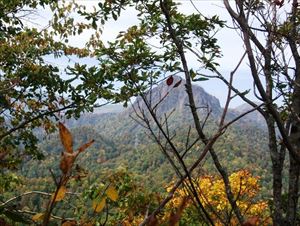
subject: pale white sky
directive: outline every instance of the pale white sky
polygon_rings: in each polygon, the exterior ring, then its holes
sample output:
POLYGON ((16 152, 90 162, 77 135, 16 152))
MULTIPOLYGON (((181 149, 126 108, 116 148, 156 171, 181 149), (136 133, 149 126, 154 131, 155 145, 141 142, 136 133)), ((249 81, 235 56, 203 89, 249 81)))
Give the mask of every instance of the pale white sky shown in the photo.
MULTIPOLYGON (((230 71, 232 71, 243 54, 243 46, 239 36, 236 32, 228 28, 224 28, 219 31, 217 35, 223 56, 219 61, 220 66, 218 70, 228 78, 230 71)), ((125 30, 130 26, 138 23, 138 22, 134 8, 130 8, 123 12, 117 22, 112 20, 107 23, 103 29, 102 40, 106 41, 109 40, 113 40, 120 31, 125 30)), ((225 9, 221 0, 193 0, 194 4, 200 12, 207 16, 218 15, 223 20, 227 21, 229 26, 232 23, 228 13, 225 9)), ((226 86, 221 82, 215 79, 203 82, 197 82, 197 84, 203 87, 206 91, 220 100, 222 106, 224 105, 227 92, 226 86)), ((252 89, 252 81, 245 61, 237 72, 234 79, 234 83, 241 91, 245 91, 247 89, 252 89)), ((197 13, 197 11, 189 0, 184 0, 179 2, 183 5, 179 6, 180 11, 188 14, 193 13, 197 13)), ((90 32, 86 32, 77 37, 70 38, 70 43, 81 46, 85 43, 90 35, 90 32)), ((83 3, 90 9, 100 1, 92 0, 77 1, 83 3)), ((38 21, 40 24, 44 24, 48 17, 47 12, 42 12, 38 21)), ((242 104, 242 100, 236 98, 231 102, 231 108, 242 104)), ((63 67, 68 64, 72 64, 72 62, 65 60, 61 60, 55 63, 63 67)), ((188 62, 190 67, 197 68, 197 62, 192 60, 188 62)), ((83 61, 92 64, 96 61, 86 59, 83 61)), ((254 97, 250 92, 249 96, 254 97)))

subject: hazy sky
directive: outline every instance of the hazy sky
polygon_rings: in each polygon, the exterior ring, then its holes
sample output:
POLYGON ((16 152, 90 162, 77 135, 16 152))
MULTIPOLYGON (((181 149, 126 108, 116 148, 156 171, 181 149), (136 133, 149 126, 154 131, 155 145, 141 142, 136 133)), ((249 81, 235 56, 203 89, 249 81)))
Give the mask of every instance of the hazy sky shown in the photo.
MULTIPOLYGON (((234 30, 226 28, 222 28, 218 33, 217 36, 221 50, 224 56, 219 61, 220 66, 219 70, 223 73, 225 77, 228 77, 230 72, 235 68, 237 63, 243 54, 244 52, 243 46, 240 38, 234 30)), ((104 27, 103 38, 105 40, 110 40, 117 35, 119 30, 124 30, 132 24, 137 23, 137 20, 135 14, 134 9, 130 9, 124 12, 123 12, 118 22, 111 21, 104 27)), ((225 9, 221 0, 209 1, 211 0, 199 0, 197 1, 192 1, 198 10, 205 15, 209 16, 218 15, 223 20, 227 21, 230 26, 232 24, 231 19, 225 9)), ((207 92, 217 97, 220 101, 222 106, 224 105, 227 92, 226 86, 221 82, 215 79, 196 83, 203 87, 207 92)), ((248 67, 245 62, 240 68, 240 69, 235 76, 234 83, 238 87, 243 91, 247 89, 252 89, 252 81, 248 73, 249 73, 248 67)), ((182 6, 178 6, 180 11, 187 14, 196 13, 198 12, 189 0, 179 1, 182 6)), ((232 107, 239 105, 243 102, 237 98, 232 101, 232 107)), ((190 61, 188 66, 197 68, 197 62, 192 62, 190 61)), ((93 0, 92 2, 89 4, 93 4, 93 0)), ((254 95, 248 94, 252 96, 254 95)))
MULTIPOLYGON (((244 52, 243 46, 240 37, 234 30, 228 28, 224 28, 219 31, 217 35, 223 56, 219 61, 220 66, 218 69, 226 77, 228 77, 231 70, 233 70, 244 52)), ((118 21, 110 20, 103 29, 102 40, 106 41, 109 40, 113 40, 120 31, 125 30, 130 26, 138 23, 138 22, 134 8, 130 8, 122 13, 118 21)), ((225 9, 221 0, 194 0, 193 3, 200 12, 207 16, 218 15, 223 20, 227 21, 228 25, 232 24, 229 15, 225 9)), ((220 101, 222 106, 224 105, 227 92, 226 86, 221 82, 215 79, 203 82, 197 82, 197 84, 201 86, 209 93, 217 97, 220 101)), ((247 89, 252 89, 252 81, 250 77, 248 68, 245 61, 241 66, 234 78, 234 83, 241 91, 245 91, 247 89)), ((182 5, 178 7, 180 11, 187 14, 196 13, 198 12, 189 0, 177 1, 182 5)), ((70 43, 81 46, 86 42, 90 34, 88 31, 78 37, 70 38, 70 43)), ((77 1, 83 3, 89 8, 98 3, 100 1, 94 0, 77 1)), ((236 98, 231 102, 231 107, 235 107, 243 102, 240 99, 236 98)), ((72 63, 67 60, 63 61, 55 62, 55 63, 62 67, 72 63)), ((43 24, 42 20, 47 20, 47 13, 42 12, 40 23, 43 24)), ((189 66, 192 67, 197 68, 197 62, 189 61, 189 66)), ((92 64, 96 61, 87 59, 84 61, 92 64)), ((252 93, 248 94, 253 97, 252 93)))

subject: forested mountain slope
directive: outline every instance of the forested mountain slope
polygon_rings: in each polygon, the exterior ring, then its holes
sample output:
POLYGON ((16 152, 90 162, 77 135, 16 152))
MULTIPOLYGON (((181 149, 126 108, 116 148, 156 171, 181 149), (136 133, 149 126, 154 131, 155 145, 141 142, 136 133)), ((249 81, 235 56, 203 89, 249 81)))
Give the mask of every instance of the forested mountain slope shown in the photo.
MULTIPOLYGON (((101 108, 97 113, 84 115, 78 121, 72 120, 66 123, 72 128, 72 132, 75 139, 75 146, 86 142, 90 139, 95 139, 94 145, 90 148, 86 154, 81 156, 80 165, 87 167, 90 172, 97 172, 106 169, 113 169, 123 166, 134 172, 149 178, 149 183, 153 185, 152 181, 158 181, 162 182, 171 179, 174 174, 167 161, 154 141, 148 130, 134 120, 139 118, 135 115, 145 111, 147 116, 151 122, 151 117, 147 112, 147 108, 139 96, 132 106, 120 111, 120 106, 110 106, 108 111, 101 112, 101 108)), ((219 156, 221 161, 229 170, 243 168, 249 168, 255 173, 261 175, 266 183, 269 179, 266 173, 269 169, 268 161, 264 161, 267 157, 265 132, 254 119, 248 122, 242 121, 237 123, 226 131, 222 138, 216 143, 215 147, 216 151, 219 156)), ((182 80, 180 85, 175 88, 169 87, 163 82, 159 84, 150 91, 149 90, 147 96, 149 103, 153 106, 157 105, 157 115, 160 120, 169 115, 168 122, 169 132, 174 134, 174 138, 178 147, 182 147, 185 145, 189 129, 191 128, 189 140, 196 137, 184 85, 186 81, 182 80)), ((193 88, 195 95, 196 104, 199 108, 200 119, 204 121, 209 111, 209 116, 205 125, 205 131, 209 134, 213 134, 217 126, 222 110, 218 99, 205 92, 203 88, 195 85, 193 88)), ((44 168, 54 167, 53 162, 53 156, 59 159, 59 154, 62 150, 60 142, 57 135, 53 135, 42 142, 41 147, 44 150, 46 157, 44 168)), ((35 172, 48 172, 34 170, 39 164, 31 162, 30 167, 26 166, 27 176, 37 176, 35 172)), ((215 170, 208 155, 203 166, 203 170, 213 174, 215 170)), ((239 111, 235 110, 228 112, 228 121, 244 111, 244 108, 239 111)), ((195 150, 190 152, 187 158, 193 160, 200 152, 195 150)), ((175 82, 181 81, 181 77, 174 77, 175 82)), ((151 123, 155 132, 158 133, 157 127, 151 123)))

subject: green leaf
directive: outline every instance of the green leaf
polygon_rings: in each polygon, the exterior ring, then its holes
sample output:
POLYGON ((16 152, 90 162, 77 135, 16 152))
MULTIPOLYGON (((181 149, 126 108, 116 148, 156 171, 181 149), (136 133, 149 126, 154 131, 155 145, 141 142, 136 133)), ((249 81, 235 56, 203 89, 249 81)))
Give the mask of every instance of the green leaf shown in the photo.
POLYGON ((246 95, 250 92, 250 88, 249 90, 247 90, 241 93, 241 95, 246 95))
POLYGON ((92 28, 96 30, 97 28, 96 20, 93 20, 91 26, 92 24, 92 28))
POLYGON ((119 18, 118 17, 116 13, 112 12, 112 16, 115 21, 119 18))
POLYGON ((192 70, 194 69, 190 69, 189 73, 191 78, 192 78, 193 81, 196 76, 196 73, 192 70))
POLYGON ((201 78, 194 79, 192 80, 196 82, 197 81, 206 81, 210 79, 205 77, 199 77, 201 78))
POLYGON ((5 212, 4 210, 4 215, 8 218, 15 222, 18 222, 26 224, 30 224, 30 221, 25 218, 25 216, 15 211, 10 210, 6 210, 5 212))
POLYGON ((279 83, 275 86, 277 86, 277 88, 282 89, 286 88, 287 86, 288 85, 283 83, 279 83))

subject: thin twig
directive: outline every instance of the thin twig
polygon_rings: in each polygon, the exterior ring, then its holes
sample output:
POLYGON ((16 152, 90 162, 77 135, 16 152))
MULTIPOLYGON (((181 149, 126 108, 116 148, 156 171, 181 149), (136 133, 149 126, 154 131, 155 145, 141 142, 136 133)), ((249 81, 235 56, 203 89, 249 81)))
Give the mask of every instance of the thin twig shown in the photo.
MULTIPOLYGON (((16 200, 24 196, 39 194, 38 195, 48 196, 48 197, 53 195, 54 194, 40 191, 28 191, 30 192, 26 192, 19 195, 11 198, 1 204, 0 207, 3 207, 16 200)), ((67 192, 66 193, 66 194, 78 196, 82 194, 81 193, 67 192)))
POLYGON ((229 83, 230 86, 228 86, 228 92, 226 102, 220 122, 219 127, 222 127, 224 123, 225 117, 226 117, 230 102, 232 100, 231 95, 232 89, 233 77, 235 73, 240 66, 242 62, 246 55, 246 50, 243 55, 235 68, 230 74, 230 78, 229 83))

